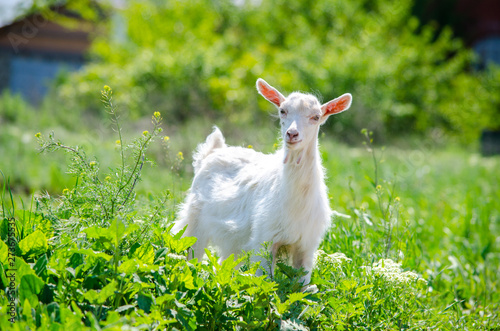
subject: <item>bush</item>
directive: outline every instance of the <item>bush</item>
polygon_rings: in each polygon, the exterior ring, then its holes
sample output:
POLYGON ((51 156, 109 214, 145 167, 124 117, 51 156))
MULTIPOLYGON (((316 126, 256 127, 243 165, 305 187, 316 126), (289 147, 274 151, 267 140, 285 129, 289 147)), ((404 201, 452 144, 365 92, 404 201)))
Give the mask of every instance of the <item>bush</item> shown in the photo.
POLYGON ((446 28, 438 34, 431 26, 420 26, 419 22, 411 13, 413 0, 395 1, 388 0, 368 1, 329 0, 315 1, 267 1, 257 4, 251 1, 238 5, 229 0, 211 1, 132 2, 121 13, 127 28, 126 41, 118 42, 110 35, 97 38, 93 44, 92 56, 97 59, 59 88, 59 96, 74 108, 98 109, 91 87, 107 82, 114 85, 133 116, 144 115, 144 109, 158 109, 168 121, 182 121, 194 117, 218 114, 235 123, 245 124, 253 121, 271 108, 262 101, 258 101, 254 88, 255 79, 262 76, 283 90, 301 89, 332 98, 345 92, 354 94, 353 111, 331 124, 334 131, 344 136, 368 125, 382 136, 415 133, 424 135, 435 129, 457 136, 464 142, 475 140, 482 128, 500 126, 498 111, 500 102, 494 92, 498 89, 499 70, 493 70, 487 73, 469 73, 473 56, 446 28))
POLYGON ((7 89, 2 92, 0 96, 0 125, 15 123, 24 123, 31 122, 30 118, 34 110, 19 94, 13 94, 7 89))

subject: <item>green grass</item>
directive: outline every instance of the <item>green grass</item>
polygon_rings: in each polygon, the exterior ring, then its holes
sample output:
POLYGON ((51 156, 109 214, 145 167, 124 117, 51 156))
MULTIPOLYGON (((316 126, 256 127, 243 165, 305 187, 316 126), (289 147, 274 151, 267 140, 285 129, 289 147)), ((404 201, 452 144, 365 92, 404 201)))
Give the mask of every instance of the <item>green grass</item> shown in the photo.
MULTIPOLYGON (((151 128, 150 117, 142 127, 122 127, 122 144, 111 131, 102 137, 91 133, 72 134, 55 128, 56 141, 47 140, 48 132, 42 132, 42 146, 56 152, 37 154, 34 133, 13 124, 0 133, 2 155, 12 156, 0 159, 0 168, 4 174, 1 195, 0 254, 2 286, 0 292, 0 329, 119 329, 126 325, 142 329, 353 329, 407 329, 490 330, 500 327, 500 227, 500 161, 498 157, 489 158, 458 148, 433 148, 430 143, 403 149, 372 147, 367 133, 367 146, 352 147, 340 144, 324 133, 320 140, 332 208, 339 213, 321 246, 312 280, 319 292, 300 292, 300 272, 281 263, 275 279, 253 276, 257 267, 243 257, 243 267, 235 269, 236 261, 229 259, 220 266, 210 253, 208 261, 186 261, 183 257, 192 240, 171 236, 168 230, 192 178, 189 162, 191 151, 211 129, 207 124, 194 121, 183 127, 168 128, 161 134, 151 128), (8 288, 7 269, 15 269, 14 294, 8 288), (9 296, 14 297, 15 323, 9 321, 9 296), (86 153, 80 157, 65 147, 81 145, 86 153), (157 141, 141 149, 151 134, 157 141), (142 152, 147 150, 145 156, 156 164, 141 161, 142 152), (9 234, 9 224, 15 224, 15 235, 9 234), (10 250, 17 257, 11 266, 10 250), (67 174, 68 166, 78 179, 67 174)), ((252 145, 255 149, 271 152, 275 141, 274 130, 267 128, 223 128, 229 144, 252 145)))
MULTIPOLYGON (((378 192, 368 180, 363 180, 364 175, 374 178, 374 168, 364 151, 335 145, 336 157, 326 161, 326 168, 337 171, 330 181, 332 204, 340 212, 351 215, 352 219, 338 218, 331 232, 331 240, 324 242, 325 250, 343 252, 361 264, 372 259, 387 256, 402 263, 405 268, 416 271, 428 281, 428 291, 422 303, 430 311, 438 313, 455 303, 456 315, 448 316, 440 327, 466 327, 468 322, 471 329, 479 329, 482 322, 492 321, 489 327, 498 326, 500 258, 498 236, 500 229, 500 188, 498 184, 500 170, 498 158, 483 158, 477 154, 458 150, 406 150, 389 149, 385 151, 380 171, 382 179, 381 188, 378 192), (396 205, 400 215, 392 218, 389 231, 378 203, 377 193, 382 198, 384 210, 388 204, 396 205), (372 226, 363 220, 367 216, 372 226), (390 195, 393 185, 396 191, 390 195), (395 203, 396 195, 400 201, 395 203)), ((327 143, 324 149, 333 150, 327 143)))

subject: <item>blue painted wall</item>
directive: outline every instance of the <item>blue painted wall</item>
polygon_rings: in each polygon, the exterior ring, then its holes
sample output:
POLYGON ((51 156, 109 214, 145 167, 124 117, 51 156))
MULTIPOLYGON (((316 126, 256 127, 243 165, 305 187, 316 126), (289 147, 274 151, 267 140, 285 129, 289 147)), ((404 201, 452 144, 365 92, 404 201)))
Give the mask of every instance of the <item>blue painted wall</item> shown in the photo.
POLYGON ((20 56, 13 56, 10 61, 10 69, 8 86, 13 93, 19 93, 32 103, 39 103, 47 92, 51 82, 62 70, 67 71, 75 71, 82 67, 83 62, 77 61, 68 61, 57 59, 53 59, 42 57, 20 56))

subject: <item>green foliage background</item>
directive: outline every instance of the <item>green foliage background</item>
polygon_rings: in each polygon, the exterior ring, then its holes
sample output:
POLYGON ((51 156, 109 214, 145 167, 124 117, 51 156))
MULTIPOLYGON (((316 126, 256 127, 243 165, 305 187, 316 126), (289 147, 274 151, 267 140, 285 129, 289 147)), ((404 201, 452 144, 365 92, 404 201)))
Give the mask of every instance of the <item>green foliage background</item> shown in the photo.
POLYGON ((59 87, 58 94, 71 109, 99 109, 92 86, 112 84, 121 100, 135 117, 144 115, 144 109, 158 109, 170 121, 180 121, 205 115, 223 117, 232 123, 247 124, 263 117, 269 108, 254 94, 254 82, 259 76, 285 92, 300 90, 323 95, 325 102, 345 92, 351 92, 355 97, 352 111, 335 122, 331 130, 343 136, 367 126, 377 129, 378 135, 428 134, 434 129, 459 137, 462 142, 473 142, 483 128, 497 128, 500 124, 500 71, 495 68, 483 73, 472 72, 473 56, 446 27, 437 35, 433 27, 420 25, 418 19, 412 16, 413 1, 366 0, 272 1, 246 1, 239 6, 228 0, 195 1, 133 1, 121 12, 122 20, 115 20, 115 26, 108 26, 108 34, 98 37, 91 52, 94 62, 59 87), (127 30, 124 38, 116 38, 116 22, 127 30))

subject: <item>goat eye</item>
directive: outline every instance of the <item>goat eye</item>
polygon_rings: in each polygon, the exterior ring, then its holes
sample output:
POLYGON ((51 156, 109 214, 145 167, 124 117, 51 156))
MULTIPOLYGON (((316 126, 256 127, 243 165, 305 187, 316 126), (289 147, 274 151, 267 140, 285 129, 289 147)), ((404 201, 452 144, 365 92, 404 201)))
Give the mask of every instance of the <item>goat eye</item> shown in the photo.
POLYGON ((319 121, 320 117, 319 115, 316 115, 311 118, 311 119, 315 121, 319 121))
POLYGON ((286 111, 284 109, 280 109, 280 114, 282 115, 286 115, 286 111))

